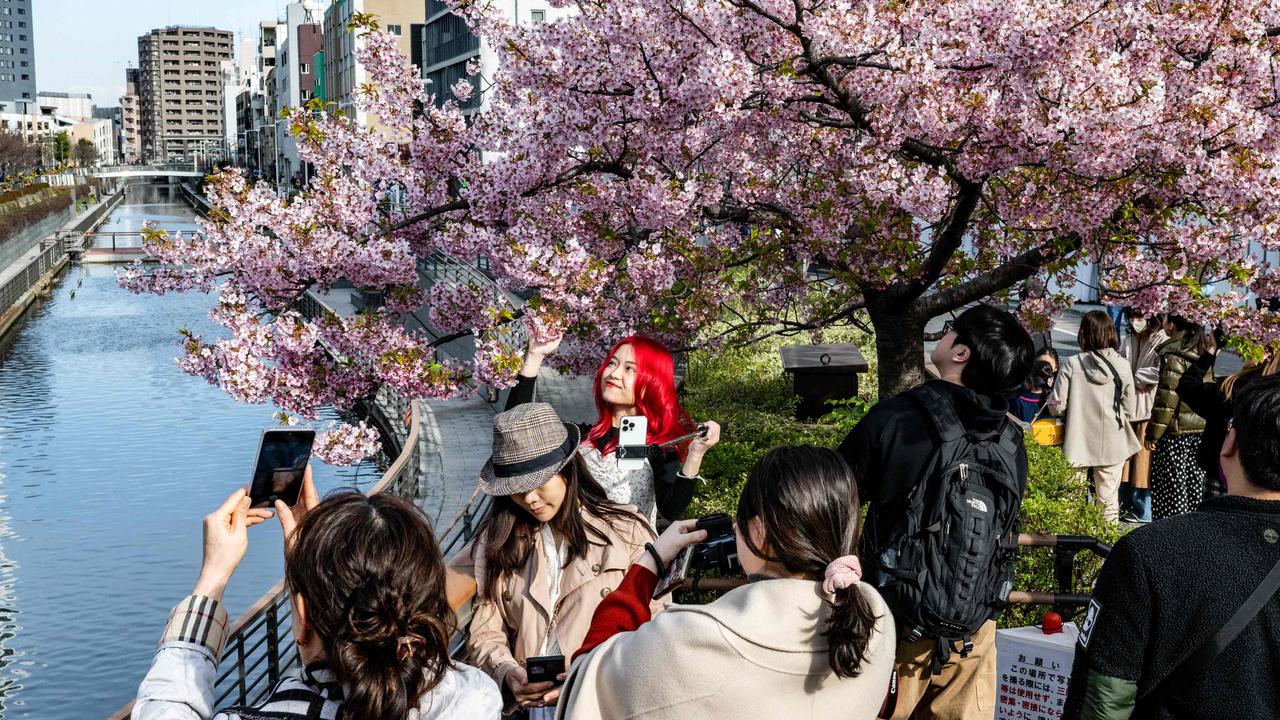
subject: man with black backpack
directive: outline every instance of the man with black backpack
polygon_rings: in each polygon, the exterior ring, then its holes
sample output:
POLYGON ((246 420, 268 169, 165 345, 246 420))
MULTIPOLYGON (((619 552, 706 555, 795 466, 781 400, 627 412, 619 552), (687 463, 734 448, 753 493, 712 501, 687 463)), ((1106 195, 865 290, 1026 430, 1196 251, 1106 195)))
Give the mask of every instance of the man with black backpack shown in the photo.
POLYGON ((1175 718, 1276 718, 1280 709, 1280 375, 1260 376, 1234 389, 1231 421, 1219 457, 1228 495, 1206 499, 1198 511, 1162 520, 1123 536, 1107 558, 1082 621, 1065 716, 1070 720, 1171 720, 1175 718))
POLYGON ((859 551, 867 580, 878 587, 897 620, 897 677, 883 716, 901 720, 991 720, 995 701, 995 619, 1009 590, 1019 510, 1027 476, 1027 461, 1020 428, 1008 418, 1006 398, 1030 373, 1034 352, 1031 338, 1011 314, 981 304, 967 310, 949 324, 930 357, 941 378, 876 404, 839 447, 858 478, 859 497, 870 504, 859 551))

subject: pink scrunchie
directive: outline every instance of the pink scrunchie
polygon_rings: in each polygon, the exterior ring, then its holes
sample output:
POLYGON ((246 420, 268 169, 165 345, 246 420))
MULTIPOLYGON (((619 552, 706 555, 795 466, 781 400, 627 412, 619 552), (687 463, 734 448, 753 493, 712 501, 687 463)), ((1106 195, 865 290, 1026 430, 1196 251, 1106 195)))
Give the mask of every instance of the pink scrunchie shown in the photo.
POLYGON ((859 559, 854 554, 840 557, 832 561, 827 567, 824 574, 823 589, 825 593, 831 594, 849 587, 858 583, 863 575, 859 559))

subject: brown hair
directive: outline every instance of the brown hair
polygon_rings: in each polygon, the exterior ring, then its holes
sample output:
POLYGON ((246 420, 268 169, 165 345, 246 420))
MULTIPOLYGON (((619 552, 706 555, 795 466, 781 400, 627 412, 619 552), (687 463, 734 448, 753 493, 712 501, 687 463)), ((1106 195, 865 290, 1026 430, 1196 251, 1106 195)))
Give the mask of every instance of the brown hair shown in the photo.
POLYGON ((1241 378, 1257 374, 1264 376, 1273 375, 1280 371, 1280 347, 1273 349, 1269 358, 1258 364, 1254 364, 1244 368, 1240 371, 1229 376, 1222 381, 1221 388, 1222 396, 1230 402, 1236 384, 1241 378))
MULTIPOLYGON (((857 486, 851 470, 839 453, 805 444, 773 448, 755 465, 744 487, 737 508, 737 527, 742 540, 753 553, 771 563, 779 564, 789 573, 821 583, 827 567, 835 559, 855 552, 860 535, 857 486), (765 527, 767 548, 756 547, 747 529, 751 520, 759 518, 765 527)), ((828 641, 828 664, 838 677, 856 677, 866 656, 870 636, 877 619, 866 596, 855 585, 837 593, 825 634, 828 641)))
POLYGON ((455 616, 446 599, 444 561, 430 525, 422 511, 409 501, 386 493, 367 497, 353 490, 332 495, 310 511, 295 532, 295 541, 286 552, 286 579, 291 590, 304 598, 307 622, 321 640, 331 669, 348 689, 338 717, 401 720, 416 708, 422 695, 436 687, 452 664, 448 647, 455 630, 455 616))
MULTIPOLYGON (((605 534, 585 523, 584 514, 590 514, 612 525, 615 518, 639 522, 640 518, 619 505, 611 504, 604 490, 592 476, 580 454, 574 451, 572 459, 559 473, 564 480, 566 489, 562 505, 549 523, 564 539, 568 553, 566 562, 585 557, 591 535, 602 541, 606 540, 605 534)), ((486 587, 479 590, 489 597, 496 597, 500 591, 500 583, 504 577, 518 573, 525 565, 535 546, 534 537, 542 523, 508 496, 495 496, 485 518, 477 529, 476 536, 483 539, 485 547, 486 587)))
POLYGON ((1089 311, 1082 317, 1078 334, 1078 340, 1081 351, 1086 352, 1094 352, 1106 349, 1118 349, 1118 338, 1115 326, 1105 311, 1089 311))

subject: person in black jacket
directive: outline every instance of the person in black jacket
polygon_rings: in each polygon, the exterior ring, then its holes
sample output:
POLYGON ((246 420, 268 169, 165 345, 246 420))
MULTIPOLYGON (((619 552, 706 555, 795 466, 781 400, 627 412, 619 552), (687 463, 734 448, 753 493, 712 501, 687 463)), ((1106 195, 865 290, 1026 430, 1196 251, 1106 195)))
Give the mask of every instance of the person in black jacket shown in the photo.
POLYGON ((1280 560, 1280 375, 1257 376, 1234 393, 1232 425, 1221 447, 1220 462, 1227 479, 1228 496, 1209 499, 1196 511, 1140 528, 1121 538, 1105 562, 1082 624, 1064 716, 1065 720, 1172 720, 1176 718, 1274 718, 1280 705, 1280 595, 1273 595, 1230 645, 1195 672, 1166 682, 1179 666, 1222 628, 1280 560))
POLYGON ((1224 379, 1210 380, 1205 379, 1212 370, 1217 358, 1217 343, 1215 342, 1197 359, 1179 381, 1178 394, 1191 410, 1205 419, 1206 427, 1202 434, 1197 459, 1205 474, 1206 482, 1206 497, 1222 495, 1226 490, 1218 458, 1231 416, 1231 398, 1234 392, 1256 377, 1275 374, 1280 370, 1280 352, 1273 352, 1267 361, 1246 366, 1242 371, 1224 379))
MULTIPOLYGON (((859 555, 865 569, 864 576, 876 583, 879 552, 907 511, 908 495, 936 463, 940 442, 922 408, 913 398, 926 388, 922 386, 877 403, 838 447, 856 475, 860 500, 869 503, 859 555)), ((1030 373, 1035 349, 1029 335, 1011 314, 990 306, 980 305, 970 308, 950 323, 930 356, 942 379, 925 384, 945 397, 966 430, 988 432, 1001 430, 1010 421, 1006 415, 1008 394, 1030 373)), ((973 648, 966 656, 953 652, 935 675, 931 670, 935 640, 927 637, 912 641, 904 639, 910 634, 899 628, 897 649, 898 695, 893 718, 954 718, 991 720, 995 697, 995 615, 972 636, 973 648)), ((1019 438, 1014 465, 1019 487, 1025 487, 1027 472, 1026 451, 1019 438)))

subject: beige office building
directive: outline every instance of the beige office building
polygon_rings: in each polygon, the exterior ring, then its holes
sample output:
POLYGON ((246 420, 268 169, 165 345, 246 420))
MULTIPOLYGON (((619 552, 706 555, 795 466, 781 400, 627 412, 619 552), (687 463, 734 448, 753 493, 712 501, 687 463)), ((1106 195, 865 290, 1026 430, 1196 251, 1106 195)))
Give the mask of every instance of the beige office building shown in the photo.
POLYGON ((355 13, 369 13, 376 15, 381 26, 397 37, 397 44, 407 64, 415 55, 414 35, 421 33, 426 14, 426 3, 422 0, 332 0, 324 15, 324 54, 325 100, 364 125, 370 122, 365 113, 356 111, 354 104, 358 87, 369 81, 366 70, 356 62, 354 54, 358 35, 347 28, 355 13))
POLYGON ((209 27, 170 26, 139 37, 139 118, 142 158, 144 162, 186 162, 198 159, 217 160, 227 156, 221 62, 233 59, 233 33, 209 27))

